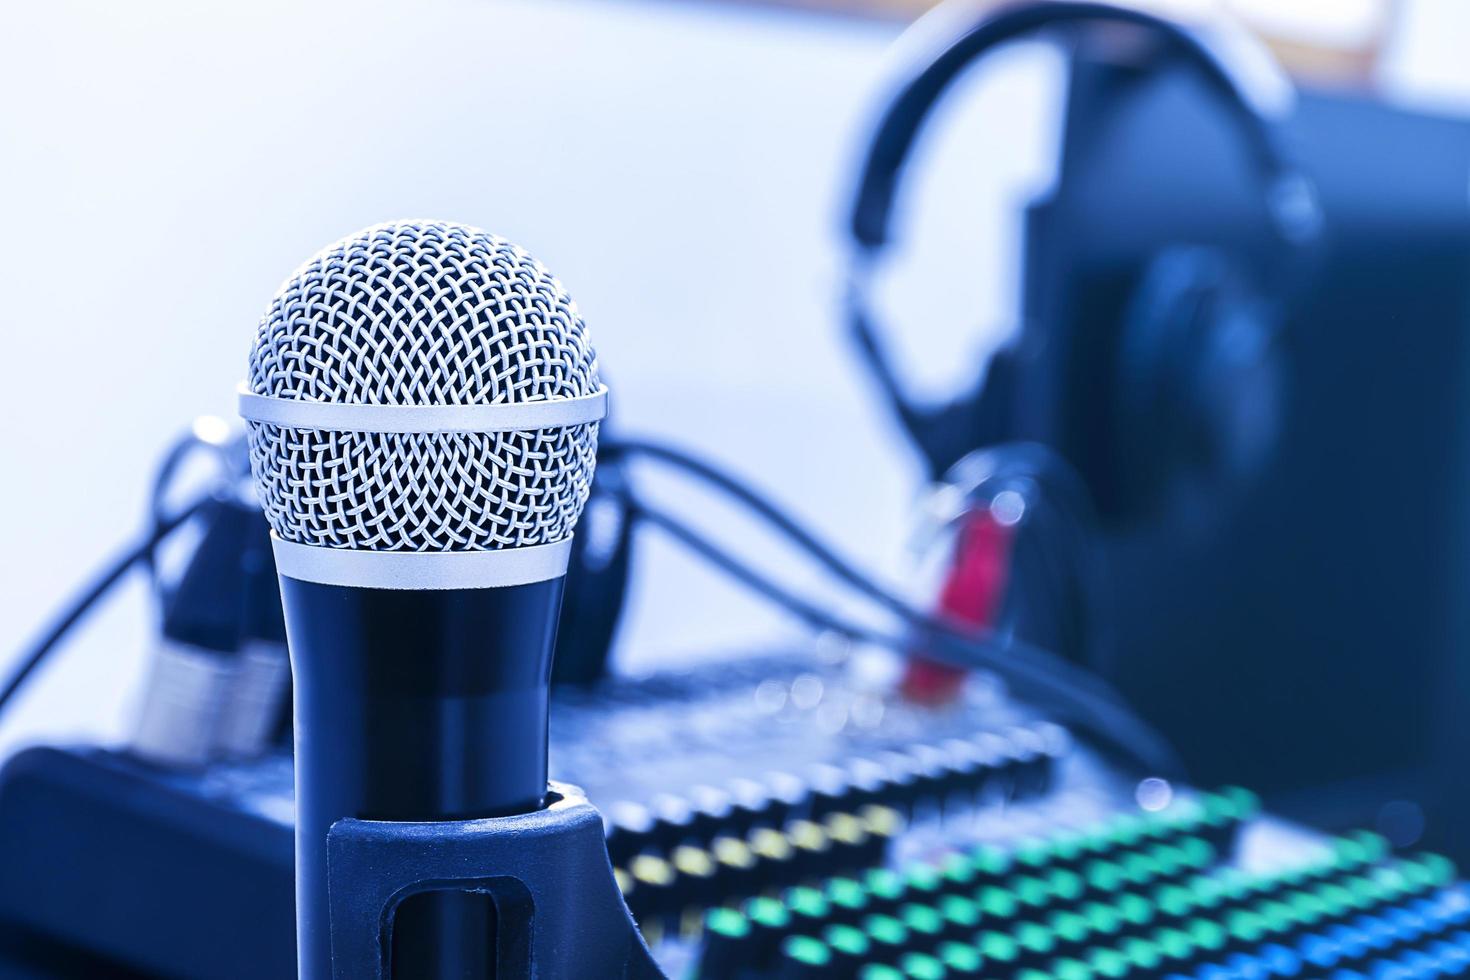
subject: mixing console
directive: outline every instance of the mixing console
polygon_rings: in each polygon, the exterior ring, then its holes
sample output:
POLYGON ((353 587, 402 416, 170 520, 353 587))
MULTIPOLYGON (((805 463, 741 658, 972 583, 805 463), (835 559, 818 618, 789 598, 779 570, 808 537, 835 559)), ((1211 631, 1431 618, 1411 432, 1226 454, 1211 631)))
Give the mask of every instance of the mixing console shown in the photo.
MULTIPOLYGON (((945 708, 917 707, 890 696, 881 663, 787 653, 558 691, 552 710, 552 772, 583 787, 604 814, 610 858, 627 901, 662 968, 680 980, 986 978, 1017 980, 1114 978, 1425 977, 1470 973, 1470 893, 1444 858, 1394 854, 1382 838, 1365 832, 1330 838, 1269 818, 1245 789, 1202 792, 1153 781, 1142 787, 1110 770, 1060 727, 1017 706, 983 678, 975 678, 958 702, 945 708)), ((0 858, 25 882, 49 868, 48 886, 0 893, 0 919, 146 974, 201 977, 289 973, 293 955, 291 766, 288 753, 192 773, 152 768, 115 751, 38 749, 20 756, 0 782, 0 858), (71 878, 54 872, 70 863, 92 869, 71 878), (132 886, 138 875, 160 882, 144 894, 132 886), (42 824, 68 833, 25 833, 42 824)))
MULTIPOLYGON (((1233 788, 1205 794, 1156 785, 1140 807, 1132 784, 1112 775, 1055 724, 1029 717, 981 684, 946 711, 866 699, 847 668, 794 667, 789 659, 742 665, 718 688, 700 676, 672 702, 692 725, 664 728, 660 747, 641 746, 650 762, 605 776, 607 753, 627 750, 617 742, 566 737, 562 756, 605 811, 612 859, 628 902, 661 963, 674 976, 719 980, 764 977, 881 980, 909 978, 1208 978, 1440 976, 1470 970, 1470 897, 1447 860, 1430 855, 1395 856, 1381 837, 1363 832, 1330 839, 1270 820, 1249 791, 1233 788)), ((559 708, 564 737, 610 720, 606 701, 559 708)), ((625 696, 635 701, 648 690, 634 684, 625 696)))
POLYGON ((711 911, 705 919, 697 975, 702 978, 769 976, 812 978, 1057 977, 1249 977, 1325 975, 1329 970, 1367 969, 1380 976, 1394 963, 1434 963, 1436 971, 1458 973, 1470 964, 1465 952, 1470 898, 1448 861, 1434 856, 1391 857, 1382 839, 1370 834, 1348 835, 1315 849, 1303 860, 1270 872, 1250 872, 1228 861, 1236 828, 1255 814, 1248 793, 1210 794, 1155 814, 1119 816, 1087 831, 1064 833, 1006 848, 990 845, 951 850, 934 860, 831 878, 711 911))

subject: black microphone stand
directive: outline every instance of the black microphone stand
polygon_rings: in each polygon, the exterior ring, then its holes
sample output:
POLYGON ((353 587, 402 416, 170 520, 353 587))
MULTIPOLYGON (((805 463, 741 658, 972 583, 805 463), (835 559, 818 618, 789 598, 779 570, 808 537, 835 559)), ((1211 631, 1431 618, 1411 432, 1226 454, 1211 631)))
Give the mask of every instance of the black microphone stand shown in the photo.
POLYGON ((394 975, 389 960, 389 933, 394 912, 408 898, 432 892, 469 891, 492 899, 497 914, 495 977, 651 980, 663 977, 626 907, 612 873, 600 815, 577 787, 551 782, 545 808, 519 815, 452 822, 397 822, 339 819, 327 836, 329 875, 333 980, 386 980, 394 975))
POLYGON ((478 976, 558 978, 654 977, 660 975, 616 887, 598 813, 575 786, 547 786, 547 740, 550 670, 563 578, 507 587, 416 591, 338 586, 298 580, 280 576, 295 679, 298 881, 304 980, 326 980, 326 962, 333 980, 478 976))

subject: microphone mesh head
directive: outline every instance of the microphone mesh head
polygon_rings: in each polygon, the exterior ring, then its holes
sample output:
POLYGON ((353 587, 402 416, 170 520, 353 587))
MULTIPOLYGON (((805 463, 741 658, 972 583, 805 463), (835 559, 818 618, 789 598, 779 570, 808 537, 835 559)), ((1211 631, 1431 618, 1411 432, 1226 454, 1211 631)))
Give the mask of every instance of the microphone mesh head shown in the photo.
MULTIPOLYGON (((546 268, 513 243, 468 226, 430 221, 404 221, 367 228, 322 250, 283 284, 261 321, 250 359, 248 385, 253 394, 334 404, 411 405, 471 405, 525 402, 590 395, 599 389, 597 362, 575 304, 546 268)), ((303 544, 374 551, 477 551, 552 543, 569 536, 588 496, 595 460, 597 423, 534 430, 479 433, 376 433, 293 428, 251 421, 248 436, 255 481, 267 519, 280 538, 303 544)))

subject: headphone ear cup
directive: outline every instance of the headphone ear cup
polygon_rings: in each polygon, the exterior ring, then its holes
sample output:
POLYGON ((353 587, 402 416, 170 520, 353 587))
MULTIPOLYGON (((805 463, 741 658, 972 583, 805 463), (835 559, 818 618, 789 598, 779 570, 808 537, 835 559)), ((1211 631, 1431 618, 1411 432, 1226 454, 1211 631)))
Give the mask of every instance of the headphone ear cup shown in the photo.
POLYGON ((1120 509, 1135 516, 1184 505, 1193 512, 1218 510, 1220 495, 1234 493, 1259 470, 1274 443, 1279 419, 1281 375, 1274 316, 1248 278, 1218 249, 1180 246, 1163 250, 1150 259, 1125 310, 1117 347, 1111 432, 1114 477, 1120 509))

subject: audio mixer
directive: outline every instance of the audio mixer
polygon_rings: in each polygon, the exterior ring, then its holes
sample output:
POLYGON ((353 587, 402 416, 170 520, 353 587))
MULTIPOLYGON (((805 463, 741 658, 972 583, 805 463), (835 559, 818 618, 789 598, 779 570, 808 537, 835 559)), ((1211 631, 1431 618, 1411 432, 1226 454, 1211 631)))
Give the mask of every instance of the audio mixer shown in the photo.
MULTIPOLYGON (((1470 896, 1448 861, 1432 855, 1395 853, 1374 833, 1328 837, 1269 818, 1245 789, 1203 791, 1123 778, 1054 724, 1017 707, 997 684, 978 674, 950 706, 920 707, 888 696, 882 657, 861 650, 841 656, 787 651, 556 691, 552 713, 552 775, 583 786, 604 815, 609 853, 618 882, 658 962, 670 976, 712 980, 752 978, 1129 977, 1429 977, 1470 972, 1470 896)), ((105 749, 39 748, 17 755, 0 781, 0 837, 7 874, 0 915, 30 935, 95 956, 72 975, 96 975, 98 961, 145 976, 289 976, 293 970, 291 762, 287 751, 192 773, 162 769, 105 749)))

